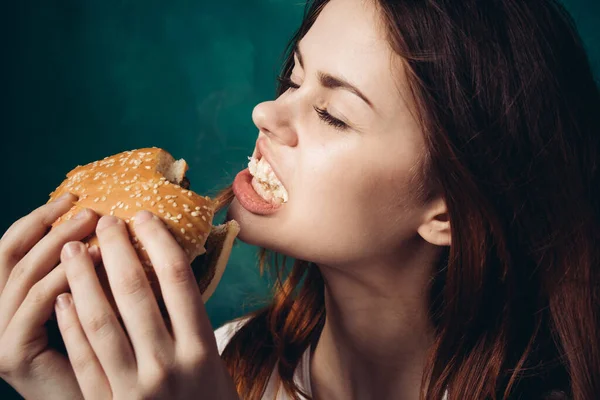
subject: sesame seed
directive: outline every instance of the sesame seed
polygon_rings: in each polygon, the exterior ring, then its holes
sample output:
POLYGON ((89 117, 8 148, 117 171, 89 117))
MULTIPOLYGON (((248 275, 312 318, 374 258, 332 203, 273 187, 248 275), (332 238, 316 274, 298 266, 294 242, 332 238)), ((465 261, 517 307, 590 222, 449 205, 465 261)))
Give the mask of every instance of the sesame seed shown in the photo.
POLYGON ((194 226, 190 223, 188 223, 187 226, 188 227, 190 228, 194 226))
POLYGON ((171 218, 171 216, 170 212, 167 212, 166 216, 167 218, 171 218))
POLYGON ((203 214, 202 216, 202 220, 205 221, 206 221, 206 218, 203 214))
POLYGON ((114 211, 110 211, 110 215, 113 216, 114 216, 114 211))
POLYGON ((138 207, 142 207, 142 204, 140 202, 136 202, 136 206, 138 207))
POLYGON ((156 189, 158 188, 158 184, 154 184, 153 188, 156 189))
POLYGON ((196 206, 198 207, 195 207, 196 212, 197 211, 200 211, 200 207, 196 206))
POLYGON ((195 211, 191 213, 192 216, 196 217, 200 214, 199 213, 195 211))
POLYGON ((182 214, 178 214, 177 217, 179 219, 183 218, 182 217, 182 214))
POLYGON ((158 202, 162 200, 162 197, 160 196, 158 196, 156 200, 158 202))
POLYGON ((181 228, 180 230, 182 234, 186 234, 184 233, 186 232, 184 228, 181 228))
POLYGON ((193 244, 197 242, 196 239, 192 239, 191 242, 193 244))
POLYGON ((187 193, 188 197, 191 197, 192 196, 192 192, 190 191, 187 193))
POLYGON ((122 209, 124 205, 122 202, 118 207, 120 209, 122 209))
POLYGON ((175 202, 173 202, 173 207, 177 207, 177 203, 175 202))
POLYGON ((155 195, 159 193, 158 192, 155 188, 153 191, 153 195, 154 193, 155 195))
POLYGON ((168 203, 172 203, 175 201, 172 199, 170 199, 166 202, 168 203))
POLYGON ((128 210, 129 209, 129 205, 126 205, 125 208, 125 210, 128 210))
POLYGON ((151 168, 151 166, 145 166, 145 169, 150 170, 151 168))
POLYGON ((162 214, 163 212, 164 214, 164 209, 159 209, 158 212, 162 214))
POLYGON ((111 208, 111 210, 113 210, 117 208, 116 204, 115 206, 114 204, 111 208))
POLYGON ((106 201, 106 196, 102 196, 101 199, 101 201, 106 201))
POLYGON ((160 209, 164 208, 164 205, 163 204, 159 204, 158 206, 160 209))
POLYGON ((94 203, 97 203, 100 199, 99 198, 95 198, 94 201, 94 203))
POLYGON ((152 201, 151 204, 152 208, 156 203, 155 201, 152 201))
POLYGON ((135 197, 135 194, 132 194, 128 197, 132 198, 135 197))

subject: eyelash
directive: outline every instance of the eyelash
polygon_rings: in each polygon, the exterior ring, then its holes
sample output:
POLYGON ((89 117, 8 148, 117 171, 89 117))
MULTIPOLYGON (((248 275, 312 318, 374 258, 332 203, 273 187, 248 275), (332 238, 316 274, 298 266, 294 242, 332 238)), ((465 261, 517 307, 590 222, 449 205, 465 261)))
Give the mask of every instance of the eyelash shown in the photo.
MULTIPOLYGON (((313 106, 320 119, 324 122, 339 130, 346 130, 348 127, 348 125, 342 121, 334 117, 325 109, 318 108, 317 106, 313 106)), ((277 79, 282 86, 285 92, 286 91, 291 88, 292 89, 298 89, 300 86, 296 84, 289 78, 279 76, 277 79)))

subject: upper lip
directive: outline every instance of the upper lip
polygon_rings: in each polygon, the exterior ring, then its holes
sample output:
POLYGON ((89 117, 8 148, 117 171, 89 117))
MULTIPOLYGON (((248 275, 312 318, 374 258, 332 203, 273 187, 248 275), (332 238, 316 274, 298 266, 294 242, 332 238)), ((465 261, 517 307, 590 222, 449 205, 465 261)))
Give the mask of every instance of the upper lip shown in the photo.
POLYGON ((285 182, 281 177, 280 173, 279 173, 277 164, 273 162, 271 155, 270 150, 267 143, 268 139, 264 137, 259 137, 256 142, 256 151, 254 157, 258 160, 264 157, 271 167, 274 173, 283 186, 287 189, 285 182))

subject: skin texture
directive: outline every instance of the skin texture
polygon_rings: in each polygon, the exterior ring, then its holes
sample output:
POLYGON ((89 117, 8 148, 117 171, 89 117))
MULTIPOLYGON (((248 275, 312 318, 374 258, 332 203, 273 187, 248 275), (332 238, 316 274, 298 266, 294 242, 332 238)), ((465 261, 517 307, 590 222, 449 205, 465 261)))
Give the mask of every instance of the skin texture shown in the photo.
POLYGON ((139 259, 130 241, 124 220, 109 216, 100 217, 90 210, 82 211, 80 219, 67 221, 48 233, 51 223, 71 208, 73 197, 44 205, 11 226, 0 241, 0 376, 19 391, 26 399, 108 399, 190 399, 201 393, 207 398, 238 399, 234 385, 219 356, 213 331, 187 256, 161 220, 146 211, 137 212, 134 228, 140 241, 147 249, 161 287, 171 322, 170 328, 166 326, 139 259), (54 309, 69 359, 49 347, 44 324, 54 309), (97 278, 95 267, 100 260, 105 265, 111 289, 123 319, 124 327, 118 321, 97 278), (80 241, 95 230, 101 249, 89 250, 80 241))
POLYGON ((409 94, 401 60, 392 51, 386 39, 378 12, 372 3, 359 0, 332 0, 324 9, 313 26, 299 44, 303 66, 297 58, 291 75, 292 87, 277 99, 256 105, 252 117, 266 145, 273 168, 289 192, 289 201, 277 212, 268 216, 255 215, 244 209, 235 199, 227 214, 241 223, 240 240, 317 264, 325 279, 327 320, 311 362, 311 387, 316 398, 345 399, 417 398, 426 351, 432 340, 431 326, 427 314, 427 284, 443 246, 450 246, 450 224, 444 199, 438 196, 424 203, 415 196, 425 152, 424 137, 414 117, 414 104, 409 94), (342 88, 326 88, 319 79, 320 72, 342 78, 356 87, 368 98, 372 107, 358 96, 342 88), (349 128, 339 129, 321 120, 314 107, 325 109, 334 117, 346 123, 349 128))

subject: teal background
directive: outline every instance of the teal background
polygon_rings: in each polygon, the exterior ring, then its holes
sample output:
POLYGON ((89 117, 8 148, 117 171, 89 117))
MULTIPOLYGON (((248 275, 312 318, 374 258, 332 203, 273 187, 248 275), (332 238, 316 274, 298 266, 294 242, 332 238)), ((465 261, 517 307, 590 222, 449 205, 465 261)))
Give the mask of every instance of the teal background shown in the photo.
MULTIPOLYGON (((231 182, 236 172, 244 168, 253 149, 257 131, 251 120, 252 109, 259 102, 273 98, 276 79, 286 43, 300 22, 304 3, 297 0, 229 0, 225 1, 183 0, 23 0, 3 3, 0 7, 0 30, 2 43, 1 84, 2 117, 0 121, 1 148, 0 167, 4 172, 1 196, 0 233, 4 232, 14 221, 46 202, 48 195, 72 168, 122 151, 149 146, 164 147, 177 158, 185 158, 190 165, 189 178, 196 193, 211 194, 231 182)), ((253 310, 269 292, 268 278, 258 276, 257 249, 238 241, 222 281, 207 307, 213 327, 253 310)), ((600 60, 600 1, 569 0, 566 4, 577 22, 596 70, 600 60)))

